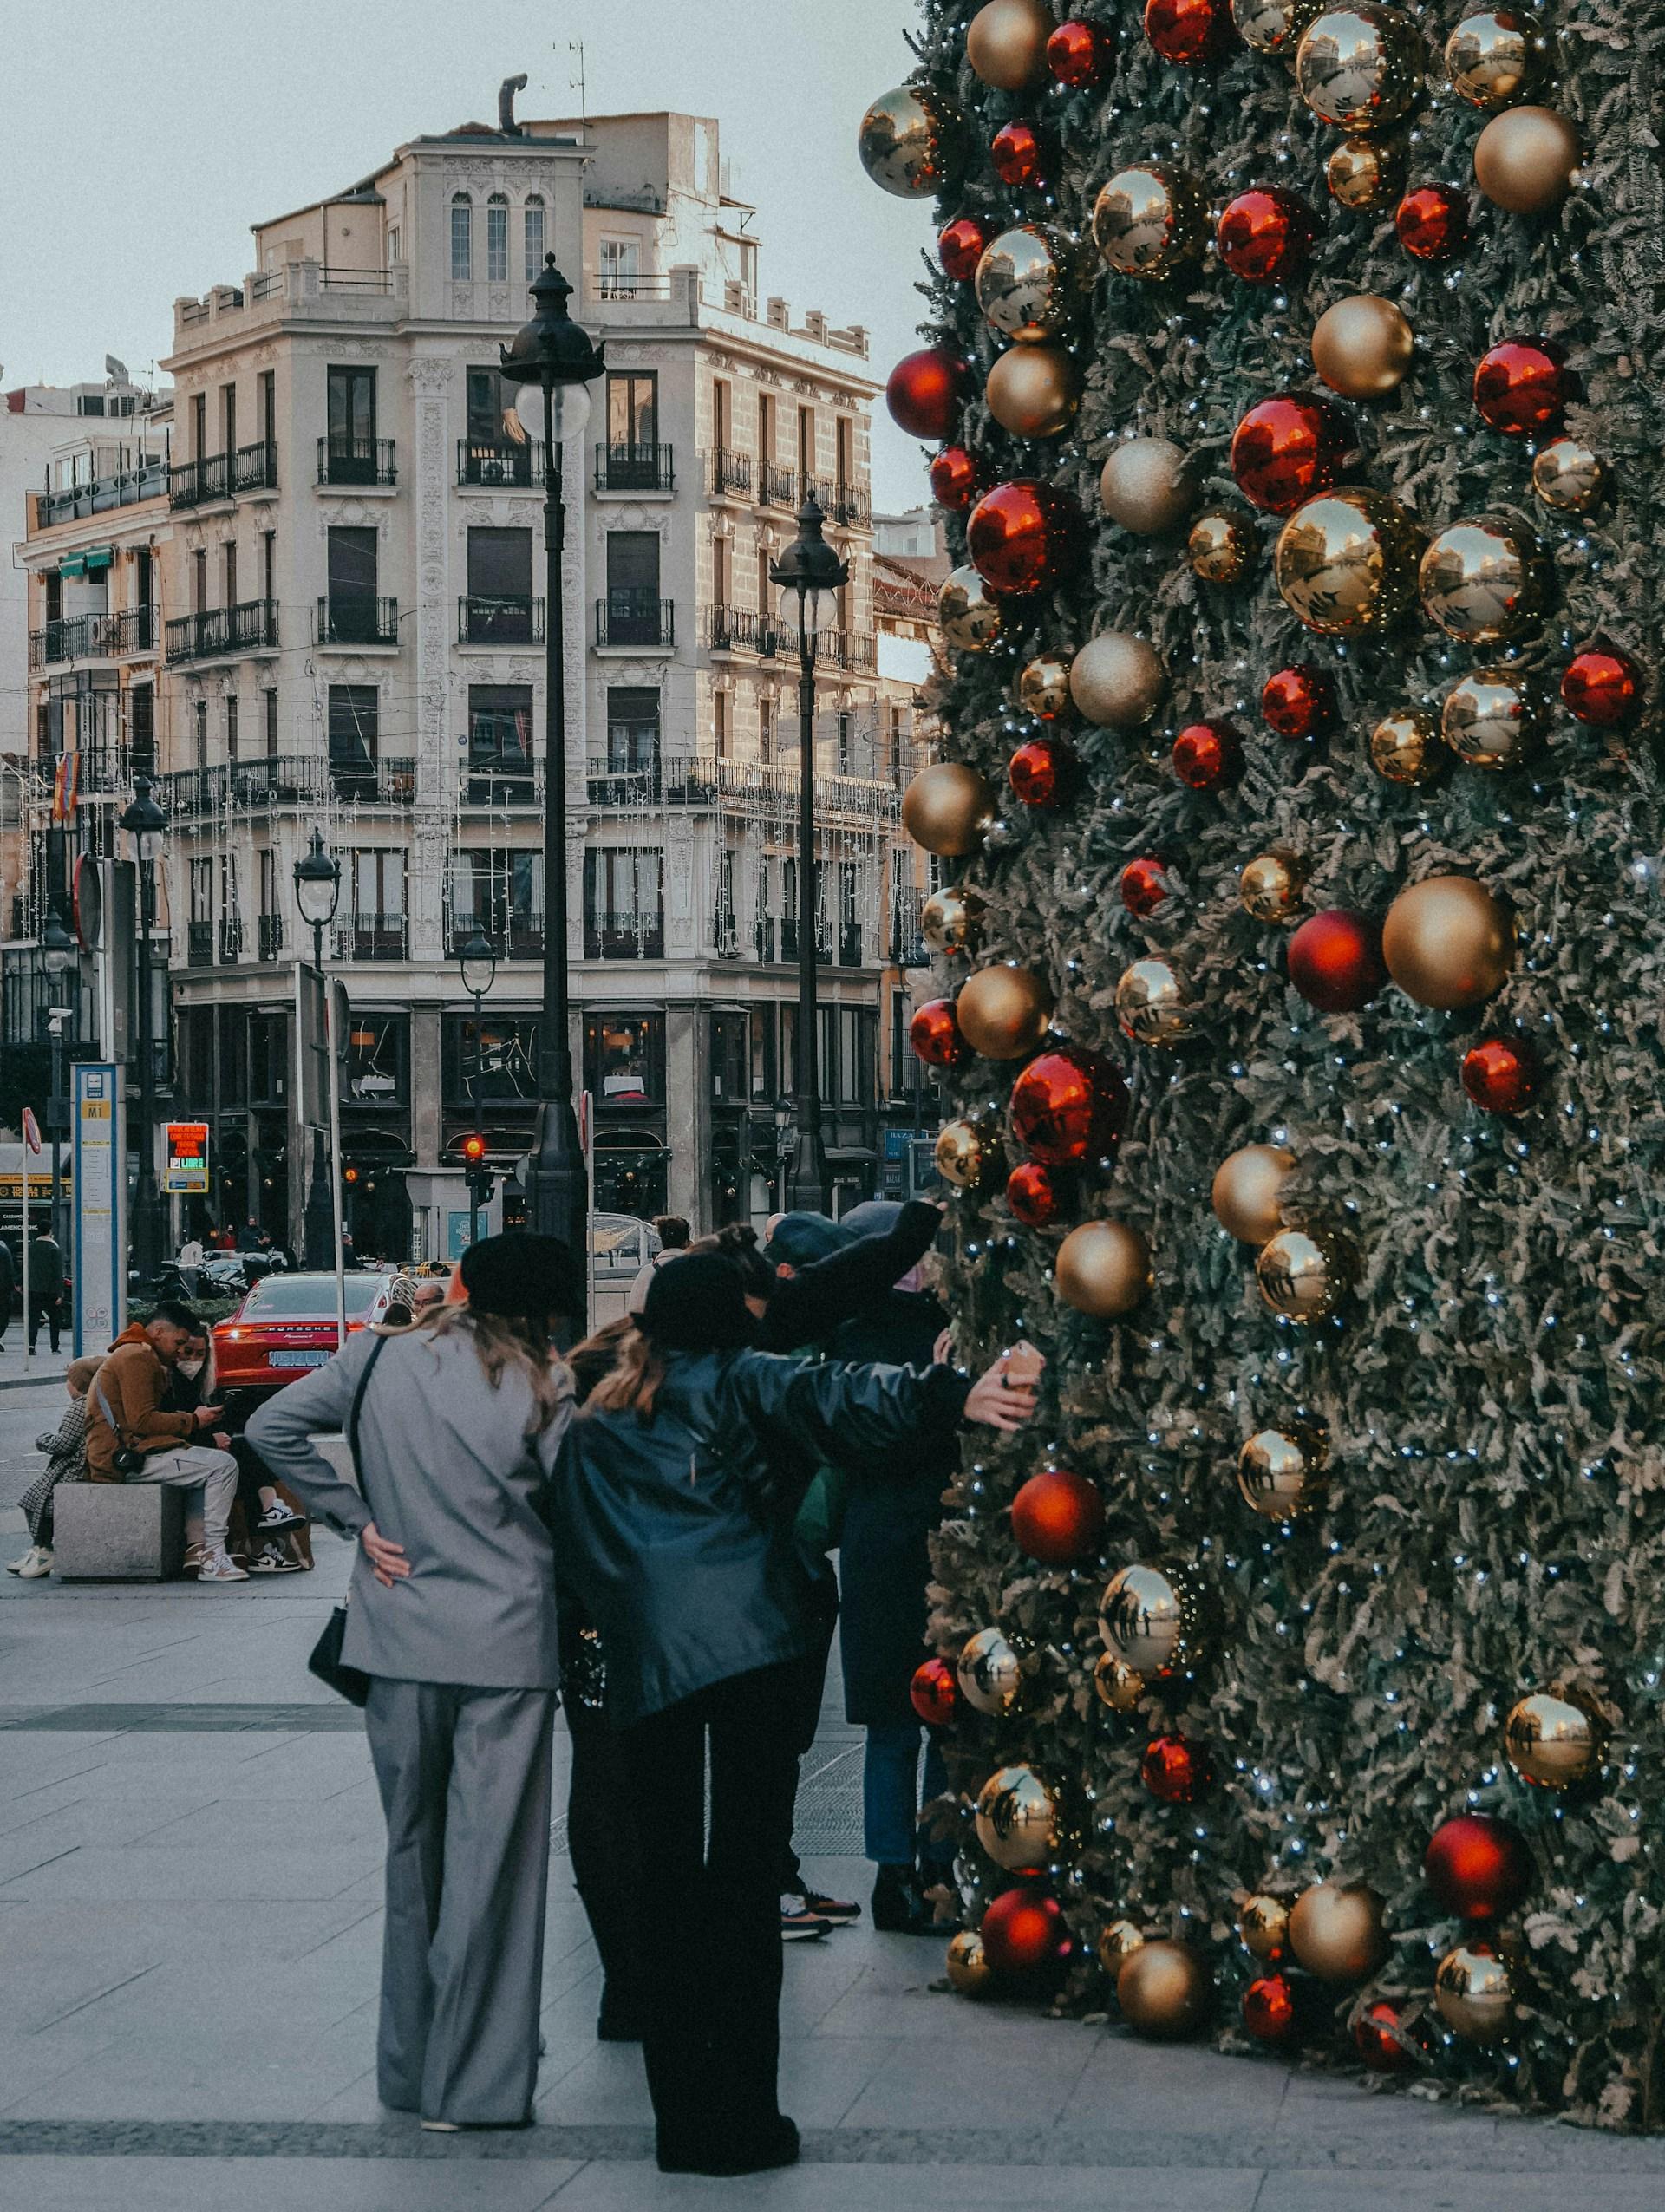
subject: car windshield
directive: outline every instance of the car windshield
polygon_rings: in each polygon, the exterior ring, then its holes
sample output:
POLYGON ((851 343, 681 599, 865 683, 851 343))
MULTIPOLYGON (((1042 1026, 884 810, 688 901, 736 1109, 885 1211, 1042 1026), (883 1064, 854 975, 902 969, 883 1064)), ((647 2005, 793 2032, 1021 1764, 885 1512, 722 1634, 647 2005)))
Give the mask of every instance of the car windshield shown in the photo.
MULTIPOLYGON (((332 1317, 336 1309, 334 1278, 319 1275, 290 1278, 265 1277, 251 1291, 239 1318, 246 1321, 282 1316, 332 1317)), ((373 1303, 383 1282, 379 1276, 354 1273, 345 1276, 345 1307, 349 1315, 362 1315, 373 1303)))

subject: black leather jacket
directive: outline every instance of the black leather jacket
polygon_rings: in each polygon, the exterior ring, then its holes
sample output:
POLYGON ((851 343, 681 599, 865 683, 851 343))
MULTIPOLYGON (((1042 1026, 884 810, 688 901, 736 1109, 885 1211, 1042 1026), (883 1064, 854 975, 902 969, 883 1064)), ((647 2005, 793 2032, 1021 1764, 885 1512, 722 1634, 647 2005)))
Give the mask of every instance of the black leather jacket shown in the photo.
POLYGON ((616 1726, 629 1726, 728 1677, 805 1654, 819 1635, 806 1606, 811 1587, 793 1539, 792 1514, 816 1464, 866 1462, 958 1423, 970 1385, 950 1369, 813 1363, 743 1350, 671 1355, 651 1423, 630 1413, 585 1413, 568 1428, 554 1486, 554 1531, 558 1571, 600 1633, 607 1652, 608 1710, 616 1726))

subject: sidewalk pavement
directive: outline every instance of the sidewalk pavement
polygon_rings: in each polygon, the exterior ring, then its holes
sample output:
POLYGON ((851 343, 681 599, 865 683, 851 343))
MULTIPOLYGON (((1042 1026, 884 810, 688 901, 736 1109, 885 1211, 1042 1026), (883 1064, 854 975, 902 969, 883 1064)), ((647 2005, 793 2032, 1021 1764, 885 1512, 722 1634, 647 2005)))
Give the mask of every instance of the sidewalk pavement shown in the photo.
MULTIPOLYGON (((724 2184, 656 2175, 638 2052, 594 2041, 598 1973, 565 1858, 561 1739, 538 2125, 526 2134, 436 2138, 378 2108, 372 2074, 381 1911, 382 1824, 359 1719, 306 1675, 303 1660, 346 1575, 346 1547, 322 1537, 317 1574, 230 1589, 0 1583, 0 2201, 3 2212, 514 2212, 755 2207, 781 2212, 975 2212, 1027 2200, 1074 2212, 1560 2212, 1575 2189, 1598 2188, 1603 2212, 1654 2212, 1665 2199, 1665 2145, 1438 2106, 1262 2059, 1234 2059, 939 1993, 940 1947, 856 1928, 786 1954, 783 2100, 805 2129, 805 2163, 791 2173, 724 2184)), ((860 1741, 830 1700, 800 1804, 800 1839, 821 1886, 865 1899, 869 1872, 859 1860, 860 1741)))

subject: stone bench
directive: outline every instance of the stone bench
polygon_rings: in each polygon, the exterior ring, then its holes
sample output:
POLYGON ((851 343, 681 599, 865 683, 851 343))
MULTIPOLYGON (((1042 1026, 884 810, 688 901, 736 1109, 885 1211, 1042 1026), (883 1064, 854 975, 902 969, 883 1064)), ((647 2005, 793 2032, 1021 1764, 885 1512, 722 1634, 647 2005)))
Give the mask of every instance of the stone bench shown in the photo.
POLYGON ((188 1494, 183 1488, 156 1483, 127 1484, 63 1482, 54 1491, 54 1575, 61 1581, 158 1581, 179 1577, 183 1565, 185 1516, 188 1494))

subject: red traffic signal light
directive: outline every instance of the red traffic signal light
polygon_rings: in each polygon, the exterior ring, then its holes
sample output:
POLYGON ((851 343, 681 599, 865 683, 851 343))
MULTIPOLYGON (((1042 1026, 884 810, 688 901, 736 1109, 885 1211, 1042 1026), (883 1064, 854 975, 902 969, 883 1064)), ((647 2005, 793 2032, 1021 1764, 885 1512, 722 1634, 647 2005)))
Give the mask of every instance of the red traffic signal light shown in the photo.
POLYGON ((343 1183, 349 1187, 356 1185, 360 1178, 359 1171, 356 1166, 349 1164, 343 1170, 343 1183))
POLYGON ((471 1166, 477 1166, 484 1163, 487 1151, 486 1141, 483 1135, 473 1133, 465 1139, 462 1148, 464 1159, 471 1166))

